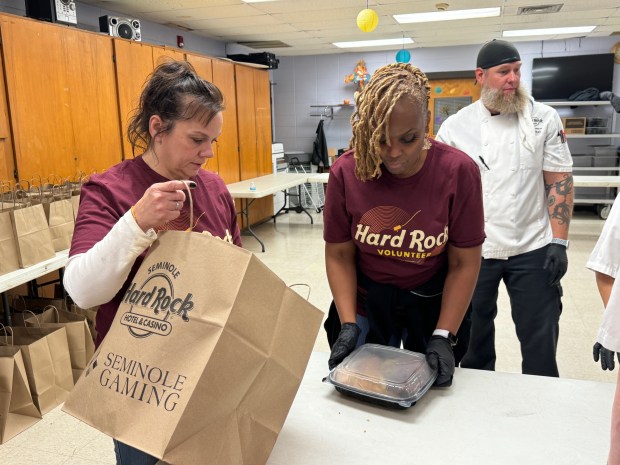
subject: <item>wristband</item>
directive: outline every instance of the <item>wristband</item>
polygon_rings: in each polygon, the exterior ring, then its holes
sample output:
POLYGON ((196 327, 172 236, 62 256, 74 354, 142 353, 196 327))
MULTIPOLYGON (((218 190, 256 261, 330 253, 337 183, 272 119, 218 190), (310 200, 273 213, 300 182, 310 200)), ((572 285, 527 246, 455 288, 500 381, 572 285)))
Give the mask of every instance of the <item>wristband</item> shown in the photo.
POLYGON ((568 250, 569 244, 569 240, 567 240, 559 238, 552 238, 551 243, 553 244, 557 244, 565 246, 568 250))

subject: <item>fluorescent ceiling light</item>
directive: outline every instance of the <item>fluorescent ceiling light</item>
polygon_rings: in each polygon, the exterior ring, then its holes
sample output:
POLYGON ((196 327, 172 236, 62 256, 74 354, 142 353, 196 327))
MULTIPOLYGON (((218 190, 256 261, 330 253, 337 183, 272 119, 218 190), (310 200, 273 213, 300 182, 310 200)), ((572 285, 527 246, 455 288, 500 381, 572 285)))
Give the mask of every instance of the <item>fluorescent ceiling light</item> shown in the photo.
POLYGON ((500 15, 501 11, 500 7, 494 7, 492 8, 486 8, 448 11, 440 11, 421 13, 407 14, 393 15, 395 20, 400 23, 418 23, 440 21, 457 20, 488 17, 495 17, 500 15))
POLYGON ((530 36, 553 35, 569 34, 584 33, 588 33, 593 31, 596 26, 582 26, 578 27, 567 27, 557 28, 535 29, 515 30, 511 30, 503 31, 503 37, 515 37, 530 36))
POLYGON ((369 47, 373 47, 391 45, 399 45, 410 44, 414 43, 413 39, 409 38, 399 38, 395 39, 391 39, 369 40, 360 41, 342 42, 336 42, 332 44, 339 48, 348 48, 369 47))
POLYGON ((242 0, 243 2, 248 3, 257 3, 264 2, 277 1, 275 0, 242 0))

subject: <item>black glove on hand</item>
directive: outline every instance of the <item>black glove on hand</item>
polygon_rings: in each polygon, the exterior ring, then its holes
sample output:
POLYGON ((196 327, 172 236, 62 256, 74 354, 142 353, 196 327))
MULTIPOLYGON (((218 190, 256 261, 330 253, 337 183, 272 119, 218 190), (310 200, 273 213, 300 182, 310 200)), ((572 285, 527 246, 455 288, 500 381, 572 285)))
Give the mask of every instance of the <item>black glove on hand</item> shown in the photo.
POLYGON ((452 347, 448 339, 439 335, 435 335, 430 338, 426 351, 426 360, 430 367, 438 372, 434 385, 438 387, 446 387, 451 386, 453 376, 455 369, 455 359, 452 347))
POLYGON ((543 269, 548 270, 550 275, 548 283, 552 286, 559 284, 561 279, 567 271, 568 263, 566 248, 564 245, 551 243, 548 248, 543 269))
POLYGON ((328 365, 330 370, 334 369, 337 365, 341 363, 345 357, 351 353, 355 349, 361 330, 357 324, 353 323, 345 323, 341 325, 341 329, 337 338, 332 347, 330 357, 328 361, 328 365))
MULTIPOLYGON (((601 368, 604 370, 614 371, 613 370, 615 366, 614 359, 614 352, 607 349, 598 342, 593 345, 593 357, 595 362, 598 362, 600 356, 601 368)), ((620 362, 620 354, 617 354, 619 362, 620 362)))

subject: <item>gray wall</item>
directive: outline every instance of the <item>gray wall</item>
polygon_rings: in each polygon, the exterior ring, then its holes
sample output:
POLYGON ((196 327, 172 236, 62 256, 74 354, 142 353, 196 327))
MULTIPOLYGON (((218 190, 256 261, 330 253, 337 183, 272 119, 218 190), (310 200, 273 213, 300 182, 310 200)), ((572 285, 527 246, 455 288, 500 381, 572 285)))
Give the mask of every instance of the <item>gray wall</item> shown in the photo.
MULTIPOLYGON (((141 27, 142 41, 151 44, 164 45, 177 47, 176 36, 183 35, 185 45, 184 50, 191 51, 215 57, 226 57, 226 43, 211 39, 186 31, 143 20, 142 18, 136 18, 141 20, 141 27)), ((78 22, 77 28, 91 31, 99 32, 99 17, 105 15, 113 15, 126 17, 127 15, 86 4, 76 2, 76 10, 78 22)), ((0 11, 25 17, 25 0, 6 0, 0 2, 0 11)))
MULTIPOLYGON (((353 100, 354 84, 345 84, 344 76, 352 73, 358 60, 364 59, 370 73, 383 65, 394 62, 397 49, 387 52, 345 53, 332 55, 280 57, 279 69, 272 71, 274 111, 274 141, 283 143, 285 151, 296 150, 310 152, 320 118, 309 115, 321 110, 310 105, 339 104, 345 99, 353 100)), ((522 58, 522 81, 527 88, 531 88, 532 58, 555 56, 609 53, 613 45, 619 40, 615 37, 553 41, 520 42, 516 43, 522 58)), ((437 72, 473 70, 479 46, 446 47, 409 49, 412 57, 410 62, 426 72, 437 72)), ((326 136, 329 147, 340 148, 347 147, 351 134, 349 119, 353 108, 337 108, 334 112, 334 118, 325 121, 326 136)), ((620 94, 620 65, 615 65, 613 90, 620 94)))

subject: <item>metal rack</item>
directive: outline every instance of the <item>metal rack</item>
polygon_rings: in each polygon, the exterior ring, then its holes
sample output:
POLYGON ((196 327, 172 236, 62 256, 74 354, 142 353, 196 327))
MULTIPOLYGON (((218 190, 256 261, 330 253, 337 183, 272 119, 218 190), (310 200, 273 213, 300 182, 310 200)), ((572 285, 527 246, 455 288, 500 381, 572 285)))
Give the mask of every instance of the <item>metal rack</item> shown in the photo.
MULTIPOLYGON (((323 209, 325 200, 323 183, 313 182, 306 182, 300 186, 300 193, 298 201, 305 208, 312 208, 319 214, 323 209)), ((304 165, 295 157, 291 157, 288 163, 288 171, 294 173, 302 174, 311 173, 311 168, 309 164, 304 165)))
MULTIPOLYGON (((617 116, 609 101, 547 101, 542 102, 553 107, 570 107, 563 112, 572 116, 590 116, 611 110, 609 132, 601 134, 567 134, 567 138, 572 145, 586 142, 589 140, 593 142, 608 142, 609 146, 615 145, 614 141, 620 139, 620 135, 617 131, 617 116), (597 107, 603 110, 594 111, 597 107)), ((594 154, 587 153, 582 155, 573 152, 572 148, 574 165, 573 170, 573 175, 583 175, 584 179, 590 176, 602 175, 613 176, 620 170, 619 162, 620 160, 617 156, 599 155, 594 147, 594 154)), ((598 214, 602 219, 606 219, 616 196, 617 191, 616 187, 582 187, 575 187, 575 195, 574 204, 591 205, 595 206, 598 214)))

